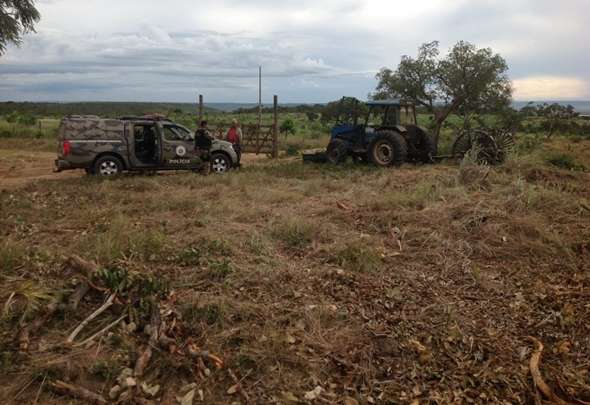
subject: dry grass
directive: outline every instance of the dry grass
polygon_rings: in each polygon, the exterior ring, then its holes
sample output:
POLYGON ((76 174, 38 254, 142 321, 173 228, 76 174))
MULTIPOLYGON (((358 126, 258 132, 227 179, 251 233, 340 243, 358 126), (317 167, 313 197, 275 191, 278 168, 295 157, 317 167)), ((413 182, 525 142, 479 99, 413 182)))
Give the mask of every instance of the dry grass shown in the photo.
MULTIPOLYGON (((587 173, 566 171, 542 163, 535 153, 524 158, 513 157, 501 168, 482 168, 472 163, 411 166, 386 170, 350 165, 340 168, 306 164, 290 159, 262 163, 225 176, 204 177, 190 173, 149 177, 132 176, 106 181, 83 177, 60 182, 40 181, 0 195, 1 261, 4 275, 61 289, 71 288, 62 258, 74 252, 112 268, 123 268, 165 281, 177 297, 173 304, 196 345, 221 356, 240 378, 253 403, 286 403, 321 385, 325 402, 338 403, 351 396, 361 403, 410 403, 415 400, 436 403, 532 403, 536 395, 526 367, 530 353, 529 334, 541 339, 547 348, 540 367, 550 385, 569 389, 563 396, 589 400, 588 366, 590 349, 589 310, 590 278, 587 265, 590 235, 590 184, 587 173)), ((30 358, 18 358, 13 345, 14 318, 3 321, 1 352, 5 396, 12 398, 32 380, 17 400, 33 401, 42 379, 59 376, 107 394, 121 368, 132 366, 139 346, 147 341, 142 334, 130 335, 117 329, 111 338, 83 353, 60 354, 57 358, 92 359, 78 363, 73 374, 71 362, 61 360, 43 368, 34 360, 44 356, 40 347, 30 358)), ((150 378, 161 383, 164 403, 183 385, 196 379, 208 403, 227 403, 241 400, 225 392, 234 383, 222 372, 214 372, 203 381, 192 374, 190 362, 161 352, 150 365, 150 378)), ((77 314, 66 314, 38 333, 42 343, 56 341, 102 302, 94 295, 77 314)), ((579 143, 575 159, 585 165, 590 155, 589 142, 579 143)), ((65 400, 42 388, 39 403, 56 403, 65 400)), ((110 312, 97 321, 96 329, 114 319, 110 312)), ((556 140, 539 154, 565 147, 556 140)), ((18 285, 5 281, 8 290, 18 285)))

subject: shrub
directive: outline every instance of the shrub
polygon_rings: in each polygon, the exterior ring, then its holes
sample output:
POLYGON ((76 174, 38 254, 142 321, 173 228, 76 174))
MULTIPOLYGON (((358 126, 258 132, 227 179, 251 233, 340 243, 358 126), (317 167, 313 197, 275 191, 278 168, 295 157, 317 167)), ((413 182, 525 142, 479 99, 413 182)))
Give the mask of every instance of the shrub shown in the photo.
POLYGON ((294 136, 297 131, 295 124, 295 123, 291 118, 287 118, 286 120, 282 122, 279 128, 279 130, 283 133, 285 137, 290 134, 294 136))
POLYGON ((181 314, 183 319, 189 324, 204 323, 208 325, 213 325, 222 321, 223 319, 223 311, 220 305, 214 304, 208 304, 201 306, 196 302, 190 302, 181 307, 181 314))
POLYGON ((8 238, 0 243, 0 270, 2 274, 6 274, 6 273, 11 271, 17 267, 25 260, 26 256, 26 251, 24 247, 20 244, 8 238))
POLYGON ((357 241, 349 243, 334 255, 331 261, 351 271, 368 272, 377 270, 380 262, 380 258, 378 252, 373 248, 361 241, 357 241))
POLYGON ((584 171, 585 167, 577 162, 573 156, 563 153, 554 154, 547 157, 546 161, 550 164, 559 168, 568 170, 577 171, 584 171))
POLYGON ((231 255, 232 251, 230 245, 225 240, 211 239, 204 238, 199 240, 191 246, 186 248, 179 253, 176 258, 177 261, 186 266, 193 266, 205 264, 210 257, 226 257, 231 255))
POLYGON ((287 146, 286 152, 287 156, 295 156, 299 154, 300 150, 298 146, 296 145, 291 144, 287 146))
POLYGON ((306 247, 312 242, 315 234, 315 228, 310 224, 298 219, 292 219, 292 220, 277 224, 273 227, 272 236, 284 243, 287 247, 298 250, 306 247))

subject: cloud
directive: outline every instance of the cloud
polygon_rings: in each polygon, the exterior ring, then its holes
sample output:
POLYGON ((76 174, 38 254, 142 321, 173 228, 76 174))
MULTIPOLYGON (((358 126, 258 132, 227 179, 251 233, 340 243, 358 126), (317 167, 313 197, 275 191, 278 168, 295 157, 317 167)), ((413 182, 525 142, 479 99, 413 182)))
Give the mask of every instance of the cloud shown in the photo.
POLYGON ((570 77, 548 76, 537 76, 513 80, 514 92, 514 96, 516 100, 524 101, 547 100, 556 100, 556 96, 563 100, 582 100, 588 96, 590 89, 587 82, 578 78, 570 77))
POLYGON ((38 2, 42 16, 37 34, 28 35, 21 48, 11 48, 0 60, 0 99, 33 100, 77 100, 89 97, 94 100, 193 101, 198 92, 203 92, 210 101, 255 101, 257 93, 257 67, 263 65, 265 99, 277 93, 284 102, 326 102, 348 94, 363 98, 375 88, 374 73, 383 66, 395 67, 403 54, 413 55, 421 43, 438 38, 443 50, 461 39, 492 48, 506 57, 518 89, 517 98, 527 97, 535 91, 535 83, 544 85, 541 93, 552 98, 590 98, 590 73, 586 68, 590 63, 590 56, 580 38, 587 38, 590 34, 585 18, 590 12, 588 0, 570 0, 558 3, 550 0, 477 0, 424 0, 411 2, 394 0, 246 0, 169 0, 165 3, 149 0, 42 0, 38 2), (549 78, 564 85, 548 85, 537 78, 549 78))

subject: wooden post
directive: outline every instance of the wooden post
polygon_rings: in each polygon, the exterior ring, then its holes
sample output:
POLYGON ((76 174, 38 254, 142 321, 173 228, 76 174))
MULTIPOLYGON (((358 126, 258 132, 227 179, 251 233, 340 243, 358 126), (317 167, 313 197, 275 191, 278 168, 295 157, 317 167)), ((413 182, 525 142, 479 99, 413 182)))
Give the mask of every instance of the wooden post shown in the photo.
POLYGON ((198 125, 200 125, 200 124, 203 119, 203 95, 200 94, 199 96, 198 113, 198 125))
POLYGON ((258 112, 258 126, 259 134, 261 130, 262 118, 262 68, 263 67, 259 66, 259 91, 258 112))
POLYGON ((273 101, 273 129, 272 152, 272 157, 276 159, 277 157, 278 159, 278 96, 274 94, 273 101))

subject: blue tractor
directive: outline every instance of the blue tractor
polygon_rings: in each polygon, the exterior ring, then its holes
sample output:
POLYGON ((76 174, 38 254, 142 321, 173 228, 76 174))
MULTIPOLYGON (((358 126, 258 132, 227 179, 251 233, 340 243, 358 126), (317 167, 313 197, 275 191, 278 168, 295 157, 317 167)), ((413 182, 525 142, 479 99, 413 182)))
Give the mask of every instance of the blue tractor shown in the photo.
POLYGON ((428 163, 433 161, 433 157, 436 153, 436 146, 431 138, 425 130, 416 125, 416 112, 413 105, 399 100, 378 100, 361 103, 358 99, 345 97, 341 101, 336 125, 332 128, 330 141, 327 147, 326 154, 327 161, 334 164, 343 163, 350 157, 359 162, 370 162, 378 166, 391 166, 400 165, 407 161, 428 163))

